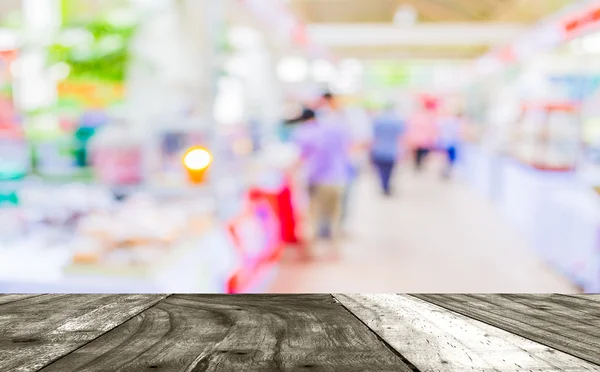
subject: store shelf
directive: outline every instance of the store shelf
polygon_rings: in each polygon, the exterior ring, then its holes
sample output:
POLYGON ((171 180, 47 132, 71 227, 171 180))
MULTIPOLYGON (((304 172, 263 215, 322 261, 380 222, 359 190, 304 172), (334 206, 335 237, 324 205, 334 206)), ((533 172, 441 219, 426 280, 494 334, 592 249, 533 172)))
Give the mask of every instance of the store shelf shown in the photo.
POLYGON ((83 265, 73 266, 70 260, 71 252, 64 249, 35 252, 36 257, 45 257, 42 271, 36 268, 37 262, 32 264, 30 260, 32 252, 17 253, 0 249, 1 264, 0 287, 1 292, 38 292, 43 291, 58 292, 65 291, 81 293, 92 292, 111 293, 128 292, 141 293, 166 292, 175 290, 187 293, 225 293, 228 279, 240 264, 239 258, 228 240, 225 232, 216 229, 194 242, 188 242, 169 254, 167 259, 148 266, 136 268, 120 268, 96 265, 92 266, 83 265))

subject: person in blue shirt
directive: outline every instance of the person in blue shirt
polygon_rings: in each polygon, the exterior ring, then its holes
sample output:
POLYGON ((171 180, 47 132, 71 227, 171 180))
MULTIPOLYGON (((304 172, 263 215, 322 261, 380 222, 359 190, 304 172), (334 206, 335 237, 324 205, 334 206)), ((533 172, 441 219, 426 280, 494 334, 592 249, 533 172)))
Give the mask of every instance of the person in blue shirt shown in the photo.
POLYGON ((371 159, 379 174, 382 190, 385 195, 390 196, 392 192, 391 187, 391 183, 393 172, 400 154, 400 140, 405 131, 406 126, 405 121, 398 117, 392 105, 388 104, 382 112, 375 118, 373 126, 373 137, 371 149, 371 159))
POLYGON ((448 161, 447 164, 442 173, 442 177, 446 179, 450 178, 455 164, 457 160, 457 152, 460 142, 462 122, 462 118, 460 113, 456 114, 448 113, 440 118, 438 122, 438 145, 440 149, 446 152, 448 161))

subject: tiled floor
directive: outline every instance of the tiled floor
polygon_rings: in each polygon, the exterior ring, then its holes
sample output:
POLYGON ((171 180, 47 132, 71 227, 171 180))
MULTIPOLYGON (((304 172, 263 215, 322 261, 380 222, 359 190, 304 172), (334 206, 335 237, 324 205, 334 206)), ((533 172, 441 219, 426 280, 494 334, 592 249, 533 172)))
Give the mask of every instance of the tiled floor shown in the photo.
POLYGON ((503 220, 492 204, 480 198, 459 182, 443 182, 434 170, 418 176, 406 169, 398 173, 396 180, 397 195, 390 199, 380 196, 375 179, 370 173, 362 177, 354 190, 351 213, 347 228, 350 234, 343 246, 342 258, 336 261, 324 261, 304 262, 293 257, 285 259, 270 291, 281 293, 341 292, 351 293, 362 292, 480 292, 553 292, 570 293, 579 292, 568 281, 543 264, 529 248, 517 231, 503 220))

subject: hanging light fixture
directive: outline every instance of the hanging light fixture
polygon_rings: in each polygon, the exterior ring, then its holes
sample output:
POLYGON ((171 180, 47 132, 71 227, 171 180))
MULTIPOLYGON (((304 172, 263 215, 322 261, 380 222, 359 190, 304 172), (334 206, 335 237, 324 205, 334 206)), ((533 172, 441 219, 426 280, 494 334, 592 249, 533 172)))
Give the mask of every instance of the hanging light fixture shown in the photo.
POLYGON ((326 60, 315 60, 312 65, 312 74, 313 78, 316 82, 323 83, 327 83, 331 81, 335 76, 337 72, 335 66, 326 60))
POLYGON ((418 14, 416 9, 412 5, 408 4, 403 4, 398 7, 394 16, 394 24, 401 26, 413 26, 418 20, 418 14))
POLYGON ((307 61, 305 59, 298 57, 287 57, 280 61, 277 67, 277 73, 281 81, 288 83, 297 83, 304 82, 308 76, 310 68, 307 61))

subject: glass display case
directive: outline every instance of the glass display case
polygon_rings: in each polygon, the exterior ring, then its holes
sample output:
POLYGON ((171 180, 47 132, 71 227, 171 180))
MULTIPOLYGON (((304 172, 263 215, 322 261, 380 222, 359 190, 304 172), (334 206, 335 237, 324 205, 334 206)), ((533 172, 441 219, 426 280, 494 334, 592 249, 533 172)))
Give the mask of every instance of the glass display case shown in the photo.
POLYGON ((576 168, 580 151, 581 135, 579 120, 579 109, 577 105, 569 102, 559 102, 555 103, 529 104, 523 106, 521 117, 515 124, 512 131, 512 138, 511 155, 521 162, 541 170, 570 171, 576 168))

